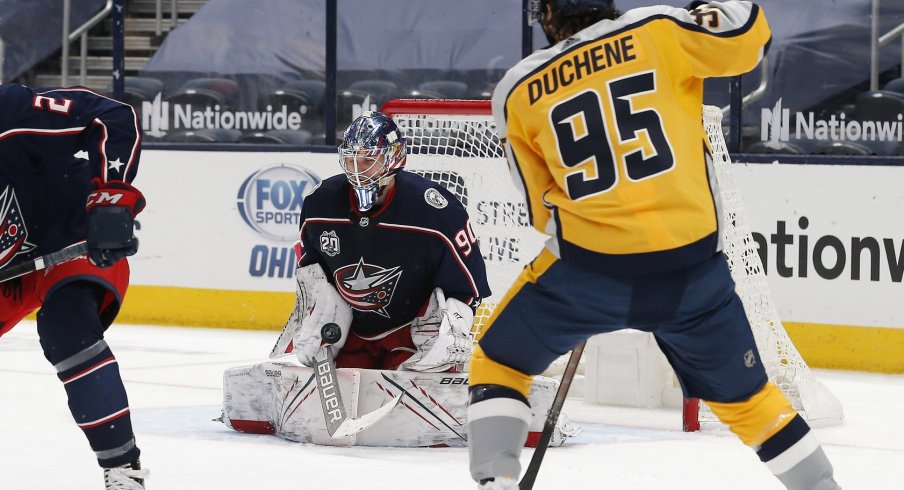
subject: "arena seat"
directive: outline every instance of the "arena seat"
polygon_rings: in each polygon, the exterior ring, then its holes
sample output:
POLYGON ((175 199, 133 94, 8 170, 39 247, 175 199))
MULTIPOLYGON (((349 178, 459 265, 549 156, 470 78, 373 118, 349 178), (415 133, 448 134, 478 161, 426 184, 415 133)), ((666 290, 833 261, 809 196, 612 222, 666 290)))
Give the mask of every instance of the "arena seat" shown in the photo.
POLYGON ((904 113, 904 94, 883 90, 877 90, 864 92, 858 95, 856 99, 853 117, 860 121, 898 121, 898 115, 904 113))
POLYGON ((233 129, 215 128, 211 129, 188 130, 169 132, 162 140, 166 142, 185 143, 232 143, 237 142, 242 135, 241 131, 233 129))
POLYGON ((323 130, 323 99, 325 91, 325 82, 318 80, 297 80, 287 83, 277 90, 261 95, 258 99, 258 110, 266 110, 268 105, 274 110, 280 110, 282 106, 286 106, 289 112, 300 112, 302 116, 302 129, 315 133, 323 130))
POLYGON ((875 155, 888 155, 893 156, 900 155, 899 152, 901 149, 897 141, 869 141, 862 143, 872 150, 875 155))
POLYGON ((488 100, 492 98, 493 91, 494 89, 494 85, 485 83, 476 86, 472 86, 469 90, 467 98, 471 99, 482 100, 488 100))
POLYGON ((371 105, 378 105, 377 101, 369 94, 355 90, 347 89, 337 92, 336 126, 337 132, 341 135, 353 119, 353 115, 356 114, 355 106, 358 106, 358 111, 370 110, 372 107, 364 107, 365 101, 369 99, 371 105))
POLYGON ((297 80, 286 84, 280 89, 284 92, 303 94, 318 113, 322 113, 323 107, 325 89, 325 82, 318 80, 297 80))
POLYGON ((865 156, 874 155, 875 151, 867 146, 859 143, 847 141, 835 141, 818 146, 813 153, 819 155, 837 155, 860 156, 865 156))
POLYGON ((348 90, 360 92, 371 96, 371 100, 379 106, 386 101, 397 97, 401 92, 400 87, 394 82, 387 80, 370 79, 368 80, 360 80, 353 82, 348 85, 348 90))
POLYGON ((311 103, 307 94, 290 90, 278 89, 260 97, 258 101, 258 110, 266 110, 268 105, 274 110, 278 110, 284 106, 291 112, 308 111, 317 112, 311 103))
MULTIPOLYGON (((139 77, 126 77, 124 80, 124 87, 121 101, 131 105, 141 119, 142 115, 143 102, 151 102, 157 95, 162 93, 164 89, 164 83, 160 80, 148 77, 139 77)), ((106 87, 100 94, 113 98, 113 89, 111 84, 106 87)))
POLYGON ((437 92, 430 91, 417 89, 414 89, 409 91, 404 92, 400 98, 413 99, 444 99, 443 95, 437 92))
POLYGON ((304 130, 272 130, 268 131, 260 131, 244 133, 238 141, 242 143, 265 144, 285 144, 304 145, 309 144, 312 138, 311 132, 304 130))
POLYGON ((890 81, 883 86, 882 90, 891 92, 895 92, 904 95, 904 78, 899 77, 890 81))
POLYGON ((744 149, 743 153, 758 154, 793 154, 797 155, 805 153, 802 148, 792 143, 785 142, 771 143, 763 141, 756 141, 744 149))
MULTIPOLYGON (((129 97, 143 101, 152 101, 157 95, 162 93, 164 89, 164 82, 156 78, 131 76, 124 78, 124 97, 129 97)), ((112 92, 112 85, 107 88, 108 92, 112 92)))
POLYGON ((222 108, 235 108, 238 102, 240 87, 236 81, 222 78, 199 78, 186 81, 179 89, 166 98, 168 102, 179 104, 203 106, 213 106, 218 105, 222 108))
POLYGON ((434 80, 424 82, 418 85, 417 90, 429 93, 435 93, 446 99, 459 99, 466 98, 468 91, 468 85, 463 82, 452 80, 434 80))

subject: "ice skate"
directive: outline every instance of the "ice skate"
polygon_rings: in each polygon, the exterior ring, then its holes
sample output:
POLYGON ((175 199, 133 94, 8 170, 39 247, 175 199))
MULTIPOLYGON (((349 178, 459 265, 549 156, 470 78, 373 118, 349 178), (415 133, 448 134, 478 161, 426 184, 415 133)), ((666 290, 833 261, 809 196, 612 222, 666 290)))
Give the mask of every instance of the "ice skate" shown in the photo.
POLYGON ((105 468, 104 472, 105 490, 145 490, 144 480, 150 475, 148 469, 142 469, 139 460, 135 462, 112 468, 105 468))
POLYGON ((478 485, 478 490, 517 490, 519 489, 517 480, 505 477, 498 477, 491 481, 486 481, 478 485))

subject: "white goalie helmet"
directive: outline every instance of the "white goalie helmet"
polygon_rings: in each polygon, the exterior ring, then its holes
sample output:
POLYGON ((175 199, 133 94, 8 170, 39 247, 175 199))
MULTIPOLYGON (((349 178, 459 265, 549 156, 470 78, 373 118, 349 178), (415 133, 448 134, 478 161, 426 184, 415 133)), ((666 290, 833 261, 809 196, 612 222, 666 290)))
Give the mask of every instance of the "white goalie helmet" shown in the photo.
POLYGON ((360 211, 367 211, 374 205, 383 187, 389 183, 393 175, 405 166, 406 158, 406 142, 394 121, 388 115, 375 111, 367 111, 352 122, 345 132, 342 142, 338 149, 341 168, 352 186, 358 199, 358 207, 360 211))

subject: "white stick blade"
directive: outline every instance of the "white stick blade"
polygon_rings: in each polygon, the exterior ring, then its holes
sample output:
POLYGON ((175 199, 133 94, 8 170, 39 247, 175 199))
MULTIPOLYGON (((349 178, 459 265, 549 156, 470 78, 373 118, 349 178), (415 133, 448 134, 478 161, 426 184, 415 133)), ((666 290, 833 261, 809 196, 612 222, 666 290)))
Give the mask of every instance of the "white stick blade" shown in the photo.
POLYGON ((356 418, 347 418, 338 426, 334 432, 330 434, 333 438, 338 438, 347 437, 358 433, 370 427, 389 414, 400 402, 402 395, 401 393, 390 401, 373 411, 356 418))

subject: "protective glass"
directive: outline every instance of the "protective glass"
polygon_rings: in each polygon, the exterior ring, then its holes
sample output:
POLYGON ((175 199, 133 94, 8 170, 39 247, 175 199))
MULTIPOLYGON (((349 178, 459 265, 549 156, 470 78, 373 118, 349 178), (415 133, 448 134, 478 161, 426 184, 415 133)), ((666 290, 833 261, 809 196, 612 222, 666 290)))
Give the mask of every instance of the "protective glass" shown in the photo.
POLYGON ((529 0, 527 8, 527 16, 528 25, 532 26, 540 22, 542 18, 543 14, 542 9, 541 0, 529 0))

